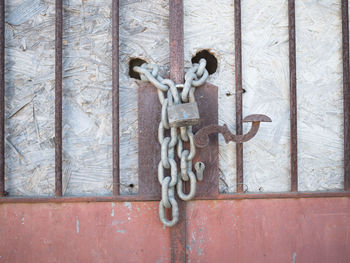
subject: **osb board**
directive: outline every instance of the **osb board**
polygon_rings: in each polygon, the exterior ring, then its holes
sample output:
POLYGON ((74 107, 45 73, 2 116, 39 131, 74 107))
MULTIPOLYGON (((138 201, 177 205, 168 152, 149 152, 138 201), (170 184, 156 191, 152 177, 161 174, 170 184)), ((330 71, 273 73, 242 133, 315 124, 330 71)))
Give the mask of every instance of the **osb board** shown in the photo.
MULTIPOLYGON (((54 186, 54 103, 54 0, 6 0, 6 137, 6 185, 11 195, 52 195, 54 186)), ((64 4, 64 104, 63 114, 64 148, 64 192, 69 195, 110 194, 112 177, 111 136, 111 25, 110 16, 111 0, 66 0, 64 4)), ((342 104, 340 55, 340 0, 321 1, 296 1, 298 93, 299 155, 300 189, 306 190, 342 188, 342 127, 342 104)), ((256 137, 244 145, 244 171, 245 189, 249 191, 278 191, 289 190, 289 126, 287 1, 263 1, 248 0, 242 2, 243 88, 247 91, 243 95, 243 116, 256 113, 269 115, 274 122, 262 125, 256 137)), ((121 171, 121 193, 134 193, 138 192, 137 99, 137 82, 128 76, 128 63, 131 57, 140 57, 149 62, 160 65, 163 76, 168 71, 169 59, 168 26, 168 0, 127 1, 121 1, 120 21, 121 171)), ((210 49, 218 60, 218 71, 209 77, 209 82, 219 87, 219 124, 226 123, 231 130, 235 131, 234 92, 234 27, 233 0, 207 1, 185 1, 185 64, 189 67, 191 58, 200 49, 210 49)), ((219 135, 219 167, 221 192, 235 192, 235 162, 234 143, 226 145, 219 135)))
POLYGON ((6 92, 6 124, 6 188, 12 195, 53 195, 54 189, 54 86, 54 1, 49 2, 33 1, 5 1, 6 5, 6 69, 6 92))
POLYGON ((333 189, 343 189, 344 169, 344 133, 343 116, 342 39, 341 8, 340 1, 327 0, 319 2, 313 1, 296 1, 296 11, 299 15, 296 20, 297 48, 296 59, 297 57, 298 117, 299 149, 299 190, 304 191, 326 190, 333 189))
MULTIPOLYGON (((244 190, 252 192, 290 191, 290 150, 289 105, 289 68, 288 45, 288 17, 287 0, 269 0, 265 1, 253 0, 242 1, 242 47, 243 87, 246 92, 243 95, 243 115, 256 114, 264 114, 272 118, 272 123, 262 123, 257 135, 251 140, 244 144, 244 190)), ((247 124, 244 128, 246 133, 249 128, 247 124)))

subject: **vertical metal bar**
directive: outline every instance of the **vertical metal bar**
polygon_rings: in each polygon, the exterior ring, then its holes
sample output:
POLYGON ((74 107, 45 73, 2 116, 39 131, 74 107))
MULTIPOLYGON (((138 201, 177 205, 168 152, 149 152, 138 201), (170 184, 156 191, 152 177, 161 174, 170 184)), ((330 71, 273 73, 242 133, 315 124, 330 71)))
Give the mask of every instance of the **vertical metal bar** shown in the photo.
MULTIPOLYGON (((234 15, 235 19, 234 22, 235 30, 234 34, 235 40, 235 85, 236 121, 236 134, 241 135, 243 131, 242 116, 242 95, 243 91, 242 86, 242 55, 241 24, 241 0, 234 0, 234 15)), ((244 191, 243 188, 243 143, 236 143, 236 184, 237 192, 241 193, 244 191)))
POLYGON ((56 196, 62 196, 62 44, 63 22, 63 11, 62 0, 56 0, 55 15, 56 15, 55 26, 55 192, 56 196))
POLYGON ((297 153, 298 155, 297 146, 297 107, 296 72, 296 51, 295 28, 295 0, 288 0, 288 19, 289 27, 288 25, 289 33, 289 56, 290 90, 290 136, 291 140, 290 144, 291 148, 290 164, 291 168, 291 191, 294 192, 298 191, 298 164, 297 153))
MULTIPOLYGON (((169 7, 170 47, 170 76, 173 81, 178 84, 183 83, 184 79, 184 13, 183 0, 169 0, 169 7)), ((179 220, 177 224, 170 229, 171 253, 171 262, 187 262, 186 259, 186 207, 185 203, 181 200, 177 199, 178 203, 179 211, 179 220)))
POLYGON ((169 16, 170 30, 170 78, 177 84, 183 83, 184 79, 184 37, 183 14, 183 0, 170 0, 169 2, 170 18, 169 16))
POLYGON ((4 196, 5 192, 5 134, 5 128, 4 130, 5 124, 4 125, 5 118, 5 103, 4 99, 5 95, 5 0, 0 0, 0 196, 4 196))
POLYGON ((344 190, 349 191, 350 189, 350 81, 349 58, 349 25, 348 4, 348 0, 341 0, 342 12, 342 37, 343 59, 343 79, 344 113, 344 190))
POLYGON ((120 148, 119 129, 119 0, 113 0, 112 5, 112 131, 113 137, 112 141, 113 155, 113 195, 117 197, 120 193, 120 187, 119 189, 120 181, 120 161, 119 152, 120 148))

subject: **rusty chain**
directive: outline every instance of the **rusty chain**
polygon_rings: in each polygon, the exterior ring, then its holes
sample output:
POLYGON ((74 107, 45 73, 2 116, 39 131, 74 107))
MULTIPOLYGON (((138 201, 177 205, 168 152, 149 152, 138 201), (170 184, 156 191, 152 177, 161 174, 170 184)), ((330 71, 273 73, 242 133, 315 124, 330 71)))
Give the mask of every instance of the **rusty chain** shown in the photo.
POLYGON ((178 206, 175 197, 175 185, 179 198, 185 201, 191 200, 195 196, 196 190, 196 182, 202 180, 205 167, 204 163, 198 162, 195 164, 196 176, 192 170, 192 161, 196 153, 196 148, 194 142, 194 135, 192 131, 192 126, 180 127, 180 134, 178 134, 178 129, 174 127, 169 127, 167 108, 172 105, 190 102, 195 102, 195 88, 204 84, 209 75, 206 69, 206 59, 201 59, 199 63, 195 63, 187 71, 185 75, 185 83, 176 85, 172 80, 162 78, 159 74, 159 67, 154 64, 149 64, 145 63, 140 66, 136 66, 132 69, 139 74, 142 81, 147 81, 157 88, 159 100, 162 106, 161 115, 161 119, 158 129, 158 140, 161 147, 161 159, 158 165, 158 180, 161 186, 161 193, 162 197, 159 206, 159 214, 161 222, 168 227, 174 226, 178 222, 179 216, 178 206), (183 181, 190 181, 190 190, 188 194, 183 193, 183 181), (172 212, 172 220, 167 219, 165 213, 165 208, 171 208, 172 212), (180 170, 178 173, 178 166, 175 159, 175 146, 177 156, 180 161, 180 170), (190 146, 189 150, 183 148, 183 142, 189 142, 190 146), (165 169, 170 169, 170 176, 165 176, 165 169), (170 129, 170 137, 166 136, 165 132, 170 129), (179 94, 179 89, 183 90, 179 94))

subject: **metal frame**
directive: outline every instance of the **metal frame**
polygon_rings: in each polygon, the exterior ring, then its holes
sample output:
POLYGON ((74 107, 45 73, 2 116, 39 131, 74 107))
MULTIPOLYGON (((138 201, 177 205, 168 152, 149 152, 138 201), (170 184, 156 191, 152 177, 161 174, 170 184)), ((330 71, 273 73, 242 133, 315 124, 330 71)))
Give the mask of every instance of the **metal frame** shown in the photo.
POLYGON ((297 138, 297 91, 296 87, 297 83, 296 76, 296 51, 295 28, 295 0, 288 0, 288 18, 289 44, 289 57, 290 95, 290 143, 290 161, 291 169, 290 173, 291 179, 291 192, 298 192, 298 161, 297 138))
MULTIPOLYGON (((88 202, 145 202, 160 201, 159 196, 151 196, 141 197, 137 195, 120 195, 118 196, 73 196, 51 197, 6 197, 0 198, 0 204, 5 203, 65 203, 88 202)), ((192 200, 231 200, 254 199, 287 199, 294 198, 323 198, 350 197, 350 191, 340 191, 336 192, 287 192, 265 193, 220 194, 216 196, 195 198, 192 200)))
POLYGON ((56 17, 55 26, 55 196, 62 196, 62 76, 62 70, 63 66, 62 55, 62 49, 63 27, 63 5, 62 0, 56 0, 56 4, 55 13, 56 17))
POLYGON ((342 18, 342 37, 343 59, 343 85, 344 107, 344 191, 350 191, 350 80, 349 57, 349 23, 348 4, 348 0, 341 0, 342 18))
MULTIPOLYGON (((5 134, 4 130, 5 114, 5 106, 4 102, 5 92, 5 0, 0 0, 0 198, 0 203, 29 203, 52 202, 100 202, 111 201, 115 202, 124 201, 158 201, 159 197, 133 195, 129 196, 120 195, 119 188, 120 173, 119 148, 119 26, 119 0, 112 0, 112 56, 113 66, 112 70, 113 130, 113 196, 75 197, 62 196, 62 48, 63 16, 62 0, 56 0, 56 6, 55 75, 56 79, 55 96, 55 197, 5 197, 5 134)), ((350 90, 349 49, 348 0, 341 0, 342 14, 343 67, 344 111, 344 191, 330 192, 298 192, 297 139, 297 112, 296 89, 296 62, 295 39, 295 0, 288 0, 289 43, 290 91, 291 159, 291 192, 275 193, 243 193, 243 144, 237 144, 236 164, 237 176, 237 194, 221 194, 209 197, 201 196, 199 200, 225 200, 273 198, 307 198, 330 197, 350 197, 350 90)), ((183 54, 183 20, 178 19, 183 11, 183 5, 182 0, 170 1, 170 8, 175 10, 170 18, 171 72, 171 77, 178 83, 182 82, 184 69, 183 57, 176 54, 183 54)), ((241 0, 234 0, 235 18, 235 28, 236 110, 236 124, 237 134, 242 134, 242 84, 241 21, 241 0)))
POLYGON ((119 127, 119 0, 112 0, 112 38, 112 135, 113 139, 112 143, 113 153, 113 196, 119 196, 120 192, 120 161, 119 152, 120 148, 119 127))
MULTIPOLYGON (((169 37, 170 49, 170 78, 177 84, 182 84, 184 80, 184 11, 183 0, 169 0, 169 29, 170 33, 169 37)), ((177 224, 170 229, 171 257, 171 262, 187 262, 186 257, 186 234, 187 230, 186 223, 186 202, 181 201, 176 195, 178 203, 179 219, 177 224)))
POLYGON ((5 128, 5 103, 4 99, 5 95, 5 0, 0 0, 0 197, 5 195, 5 128))
MULTIPOLYGON (((235 38, 235 89, 236 129, 236 135, 243 135, 243 128, 242 115, 243 117, 242 109, 243 105, 242 96, 243 92, 242 83, 242 50, 241 27, 241 0, 234 0, 234 22, 235 30, 234 34, 235 38)), ((236 143, 236 190, 239 194, 244 192, 243 185, 244 187, 243 178, 243 143, 236 143)))

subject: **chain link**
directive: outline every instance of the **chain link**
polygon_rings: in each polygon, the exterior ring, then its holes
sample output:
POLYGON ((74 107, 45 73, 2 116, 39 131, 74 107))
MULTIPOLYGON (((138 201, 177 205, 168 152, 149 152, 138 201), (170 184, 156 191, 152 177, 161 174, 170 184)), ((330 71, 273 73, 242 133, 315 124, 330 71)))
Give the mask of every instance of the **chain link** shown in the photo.
POLYGON ((144 63, 143 65, 134 67, 133 70, 140 74, 141 81, 147 81, 157 88, 159 100, 162 106, 161 115, 161 121, 158 128, 158 140, 161 147, 161 159, 158 165, 158 180, 161 186, 162 199, 159 205, 159 214, 161 222, 168 227, 174 226, 178 222, 179 216, 178 206, 174 194, 176 188, 179 198, 185 201, 191 200, 195 196, 196 190, 196 182, 202 180, 205 167, 203 163, 199 162, 195 163, 196 176, 192 170, 192 161, 196 153, 194 141, 194 136, 192 130, 192 126, 184 127, 180 127, 180 134, 178 134, 178 129, 169 126, 167 109, 169 105, 191 102, 195 102, 195 95, 194 97, 195 88, 204 84, 209 75, 206 69, 206 59, 201 59, 199 63, 195 63, 187 71, 185 75, 185 83, 176 85, 172 80, 162 78, 159 74, 159 68, 157 65, 144 63), (190 181, 190 190, 188 194, 183 193, 183 181, 190 181), (167 219, 165 215, 165 208, 172 209, 172 220, 167 219), (175 146, 178 159, 180 160, 180 172, 178 173, 178 166, 175 160, 175 146), (190 146, 189 150, 183 148, 183 142, 189 142, 190 146), (170 176, 165 176, 165 169, 170 169, 170 176), (166 130, 170 130, 170 137, 166 135, 166 130), (183 90, 179 94, 179 89, 183 90))

